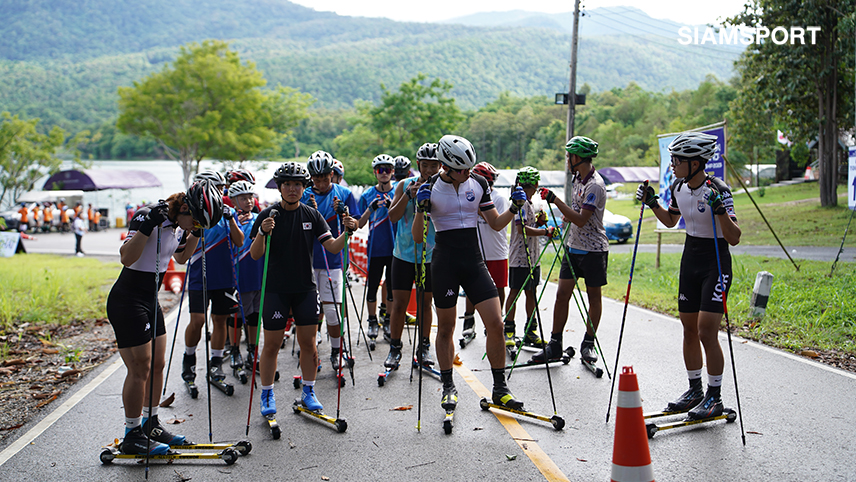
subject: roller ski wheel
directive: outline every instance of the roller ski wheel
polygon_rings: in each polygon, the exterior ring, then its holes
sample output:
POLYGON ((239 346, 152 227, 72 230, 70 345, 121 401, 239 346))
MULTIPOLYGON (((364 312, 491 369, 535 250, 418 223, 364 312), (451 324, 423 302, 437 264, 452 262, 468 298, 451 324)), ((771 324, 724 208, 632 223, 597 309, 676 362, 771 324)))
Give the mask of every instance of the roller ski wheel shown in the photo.
POLYGON ((384 367, 384 371, 378 374, 377 382, 379 387, 383 387, 387 379, 393 371, 395 371, 400 367, 397 363, 394 367, 384 367))
POLYGON ((505 405, 501 405, 494 403, 486 398, 482 398, 479 403, 482 410, 487 411, 492 408, 545 422, 550 423, 556 431, 564 429, 565 424, 564 419, 556 414, 550 417, 527 411, 521 407, 520 409, 511 408, 505 405))
POLYGON ((294 389, 298 389, 302 388, 302 376, 296 374, 293 378, 293 387, 294 389))
POLYGON ((225 381, 226 377, 225 373, 222 370, 222 357, 212 357, 210 361, 210 369, 208 375, 208 379, 213 386, 220 390, 228 396, 232 396, 234 393, 234 386, 225 381))
MULTIPOLYGON (((707 424, 719 420, 724 420, 728 423, 732 423, 736 421, 737 417, 737 412, 730 408, 724 408, 721 414, 711 417, 699 419, 695 419, 685 418, 684 420, 668 423, 646 423, 646 431, 649 439, 654 437, 656 433, 667 430, 683 427, 707 424)), ((644 415, 646 419, 651 419, 655 418, 682 415, 687 412, 667 412, 656 412, 644 415)))
POLYGON ((220 454, 221 459, 228 465, 233 465, 237 460, 239 455, 238 451, 232 448, 228 448, 224 450, 220 454))
POLYGON ((512 333, 508 332, 504 332, 505 342, 505 348, 508 355, 511 360, 515 360, 521 344, 521 340, 512 333))
POLYGON ((247 373, 244 368, 244 363, 239 350, 238 347, 234 347, 230 353, 230 367, 232 368, 233 376, 239 380, 243 384, 247 384, 249 380, 247 373))
POLYGON ((595 364, 581 358, 582 365, 595 375, 596 378, 602 378, 603 374, 603 370, 595 365, 595 364))
POLYGON ((555 430, 560 431, 564 428, 565 424, 565 422, 563 418, 557 415, 555 415, 550 419, 552 425, 555 430))
POLYGON ((378 335, 379 329, 379 323, 376 317, 373 316, 368 319, 368 331, 367 335, 369 340, 369 347, 371 351, 374 351, 376 347, 376 340, 378 335))
POLYGON ((334 418, 319 411, 310 410, 310 409, 306 407, 300 398, 297 398, 292 405, 293 412, 296 414, 303 413, 329 424, 336 429, 338 433, 343 433, 348 429, 347 421, 343 418, 334 418))
POLYGON ((454 425, 454 417, 455 413, 454 409, 450 410, 446 410, 445 415, 443 422, 443 428, 445 435, 449 435, 452 433, 454 425))
POLYGON ((197 399, 199 392, 198 388, 195 383, 195 379, 196 375, 195 370, 196 358, 195 354, 191 355, 184 354, 182 362, 182 371, 181 376, 185 384, 185 388, 187 389, 188 393, 192 399, 197 399))
POLYGON ((189 396, 193 399, 197 399, 199 394, 199 390, 194 381, 185 381, 185 388, 187 389, 189 396))
POLYGON ((466 333, 462 333, 462 338, 459 339, 459 344, 462 349, 466 348, 475 338, 476 334, 474 330, 472 330, 466 333))
POLYGON ((276 419, 276 414, 264 415, 267 422, 273 439, 276 440, 280 439, 282 431, 276 419))
POLYGON ((102 464, 107 465, 112 464, 113 460, 115 459, 115 455, 113 451, 109 449, 104 449, 101 453, 99 458, 102 464))

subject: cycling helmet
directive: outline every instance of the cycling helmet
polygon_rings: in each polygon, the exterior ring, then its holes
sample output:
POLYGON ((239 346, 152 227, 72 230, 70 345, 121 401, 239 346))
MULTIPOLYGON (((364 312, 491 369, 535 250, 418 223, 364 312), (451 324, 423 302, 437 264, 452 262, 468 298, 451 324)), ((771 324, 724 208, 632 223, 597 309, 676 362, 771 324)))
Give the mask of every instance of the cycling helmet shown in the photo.
POLYGON ((571 154, 575 154, 582 158, 587 159, 596 157, 598 154, 598 143, 592 139, 582 136, 575 136, 568 141, 565 146, 566 151, 571 154))
POLYGON ((312 184, 310 172, 303 164, 295 162, 286 162, 279 167, 275 172, 273 178, 278 187, 284 182, 289 180, 300 181, 307 187, 311 186, 312 184))
POLYGON ((417 161, 421 161, 425 160, 430 161, 438 161, 437 152, 438 145, 435 143, 425 143, 418 149, 416 155, 417 161))
POLYGON ((411 168, 411 160, 404 156, 397 156, 394 160, 394 177, 398 180, 402 180, 410 176, 411 168))
MULTIPOLYGON (((383 165, 395 166, 396 164, 395 160, 390 156, 386 154, 380 154, 373 159, 372 164, 372 169, 374 169, 378 166, 383 165)), ((409 159, 408 162, 409 165, 409 159)))
POLYGON ((712 158, 715 154, 717 137, 712 135, 699 132, 684 132, 679 135, 669 144, 668 149, 671 155, 689 159, 706 161, 712 158))
POLYGON ((516 183, 519 185, 533 185, 537 184, 540 180, 540 172, 536 168, 529 166, 525 166, 518 171, 516 179, 516 183))
POLYGON ((437 154, 438 160, 445 165, 453 169, 471 169, 476 163, 476 155, 472 144, 466 139, 462 137, 453 135, 444 135, 438 143, 437 154))
POLYGON ((334 170, 338 176, 342 177, 344 176, 344 167, 342 163, 338 160, 337 159, 333 159, 332 161, 333 165, 333 172, 334 170))
POLYGON ((216 225, 220 220, 223 214, 223 201, 222 194, 216 185, 212 182, 204 180, 194 182, 186 192, 185 200, 195 221, 204 229, 208 229, 216 225))
POLYGON ((333 158, 329 153, 319 150, 310 155, 307 163, 308 173, 312 176, 324 175, 333 171, 333 158))
POLYGON ((226 185, 226 181, 223 175, 219 172, 211 170, 207 170, 199 173, 194 177, 194 182, 206 180, 212 183, 218 187, 226 185))
POLYGON ((228 191, 228 196, 231 198, 235 198, 238 196, 246 194, 253 194, 253 184, 247 181, 240 180, 232 183, 228 191))
POLYGON ((246 181, 251 184, 255 184, 255 178, 253 174, 249 171, 245 169, 233 169, 235 170, 227 171, 226 178, 230 183, 234 183, 240 181, 246 181))
POLYGON ((498 176, 498 172, 490 163, 484 162, 480 162, 473 168, 473 172, 483 177, 487 180, 490 185, 494 184, 498 176))

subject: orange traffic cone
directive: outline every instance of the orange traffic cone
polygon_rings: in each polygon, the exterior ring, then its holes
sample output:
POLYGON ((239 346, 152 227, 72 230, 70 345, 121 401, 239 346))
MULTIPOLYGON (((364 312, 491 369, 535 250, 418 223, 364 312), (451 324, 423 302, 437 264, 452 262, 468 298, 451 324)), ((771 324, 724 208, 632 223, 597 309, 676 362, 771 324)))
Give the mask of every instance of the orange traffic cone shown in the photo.
POLYGON ((632 367, 625 366, 620 376, 616 418, 616 422, 611 480, 615 482, 654 482, 647 435, 638 386, 637 378, 632 367))
POLYGON ((170 258, 167 269, 164 275, 162 283, 164 287, 168 289, 177 295, 181 292, 183 286, 184 276, 184 272, 176 270, 175 267, 174 259, 170 258))

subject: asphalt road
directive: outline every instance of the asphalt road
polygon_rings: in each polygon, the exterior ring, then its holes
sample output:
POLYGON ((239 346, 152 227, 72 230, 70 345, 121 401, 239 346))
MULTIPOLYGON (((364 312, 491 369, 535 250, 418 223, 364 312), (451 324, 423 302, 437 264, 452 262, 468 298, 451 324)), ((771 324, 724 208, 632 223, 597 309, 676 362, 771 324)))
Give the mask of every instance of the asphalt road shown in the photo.
MULTIPOLYGON (((356 348, 355 384, 342 388, 340 414, 350 425, 346 433, 338 434, 332 426, 291 412, 290 401, 297 396, 291 377, 299 372, 289 344, 280 354, 279 367, 283 377, 275 386, 283 437, 273 441, 258 409, 258 392, 249 400, 249 387, 228 376, 236 391, 231 398, 211 387, 213 439, 219 441, 251 440, 254 451, 230 467, 219 461, 153 462, 149 481, 174 481, 187 476, 199 481, 261 480, 397 481, 402 480, 454 481, 467 480, 609 480, 615 425, 615 400, 609 423, 605 423, 611 380, 596 378, 575 359, 550 371, 557 413, 567 421, 565 429, 557 432, 547 423, 525 418, 511 418, 481 410, 477 401, 492 381, 487 362, 482 360, 485 339, 480 329, 477 339, 465 349, 457 348, 463 363, 454 373, 460 397, 454 434, 442 433, 439 382, 427 374, 422 380, 421 431, 416 430, 420 401, 417 376, 410 382, 410 371, 403 366, 380 388, 376 377, 389 346, 381 340, 371 362, 363 341, 356 348), (245 437, 249 404, 251 417, 249 435, 245 437), (411 410, 394 410, 412 404, 411 410)), ((734 337, 733 344, 747 443, 742 445, 740 423, 720 423, 659 433, 649 443, 656 480, 794 480, 856 481, 856 450, 854 444, 856 376, 802 358, 734 337)), ((143 467, 128 460, 102 466, 98 458, 103 446, 123 433, 121 393, 125 369, 116 355, 95 372, 79 382, 75 393, 64 394, 47 413, 18 430, 20 438, 7 444, 0 453, 0 480, 143 480, 143 467)), ((632 365, 638 376, 644 410, 654 411, 685 390, 686 381, 681 354, 681 329, 678 320, 631 306, 626 313, 619 365, 632 365)), ((167 392, 177 394, 172 408, 161 409, 161 419, 184 419, 183 423, 170 427, 196 441, 208 441, 208 400, 201 363, 196 373, 202 391, 193 401, 181 385, 179 363, 173 363, 167 392)), ((508 385, 530 410, 552 417, 551 391, 544 368, 515 370, 508 385)), ((607 299, 599 336, 609 371, 613 372, 625 304, 607 299)), ((337 388, 328 359, 329 343, 320 346, 323 365, 316 391, 328 414, 337 414, 337 388)), ((118 247, 118 231, 89 234, 83 248, 100 257, 99 237, 118 247)), ((568 321, 565 343, 578 348, 584 329, 578 314, 568 321)), ((737 407, 729 357, 722 391, 726 406, 737 407)), ((549 331, 556 286, 549 284, 540 311, 549 331)), ((48 235, 38 241, 45 248, 47 239, 62 238, 73 252, 72 236, 48 235)), ((172 334, 177 311, 168 316, 168 333, 172 334)), ((177 322, 187 323, 186 305, 177 322)), ((355 344, 358 331, 355 319, 351 331, 355 344)), ((723 333, 720 339, 727 353, 727 338, 723 333)), ((354 286, 354 296, 360 300, 360 287, 354 286)), ((518 325, 522 326, 522 310, 518 310, 518 325)))

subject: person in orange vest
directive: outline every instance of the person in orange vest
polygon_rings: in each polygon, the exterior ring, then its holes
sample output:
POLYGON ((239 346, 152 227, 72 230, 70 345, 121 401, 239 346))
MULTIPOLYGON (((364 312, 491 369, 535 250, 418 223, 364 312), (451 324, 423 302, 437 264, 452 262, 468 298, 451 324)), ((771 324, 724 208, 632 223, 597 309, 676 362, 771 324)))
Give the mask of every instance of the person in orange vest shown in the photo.
POLYGON ((88 221, 89 231, 95 231, 95 211, 91 203, 88 204, 87 215, 88 221))
POLYGON ((69 232, 70 227, 69 222, 69 213, 74 211, 70 209, 66 209, 63 203, 61 201, 60 211, 61 221, 60 232, 65 233, 69 232))
POLYGON ((96 209, 94 213, 94 231, 98 231, 102 215, 101 216, 100 210, 96 209))
POLYGON ((29 215, 29 211, 25 203, 21 203, 21 207, 18 212, 21 215, 19 223, 19 231, 24 232, 28 229, 29 215))
POLYGON ((51 227, 53 222, 53 208, 49 202, 46 202, 43 210, 44 212, 43 219, 42 232, 50 232, 51 227))
POLYGON ((78 202, 75 207, 74 210, 74 216, 76 217, 79 215, 83 208, 80 202, 78 202))
POLYGON ((31 225, 34 234, 38 232, 41 222, 40 216, 41 212, 39 205, 35 204, 33 208, 32 213, 31 225))

